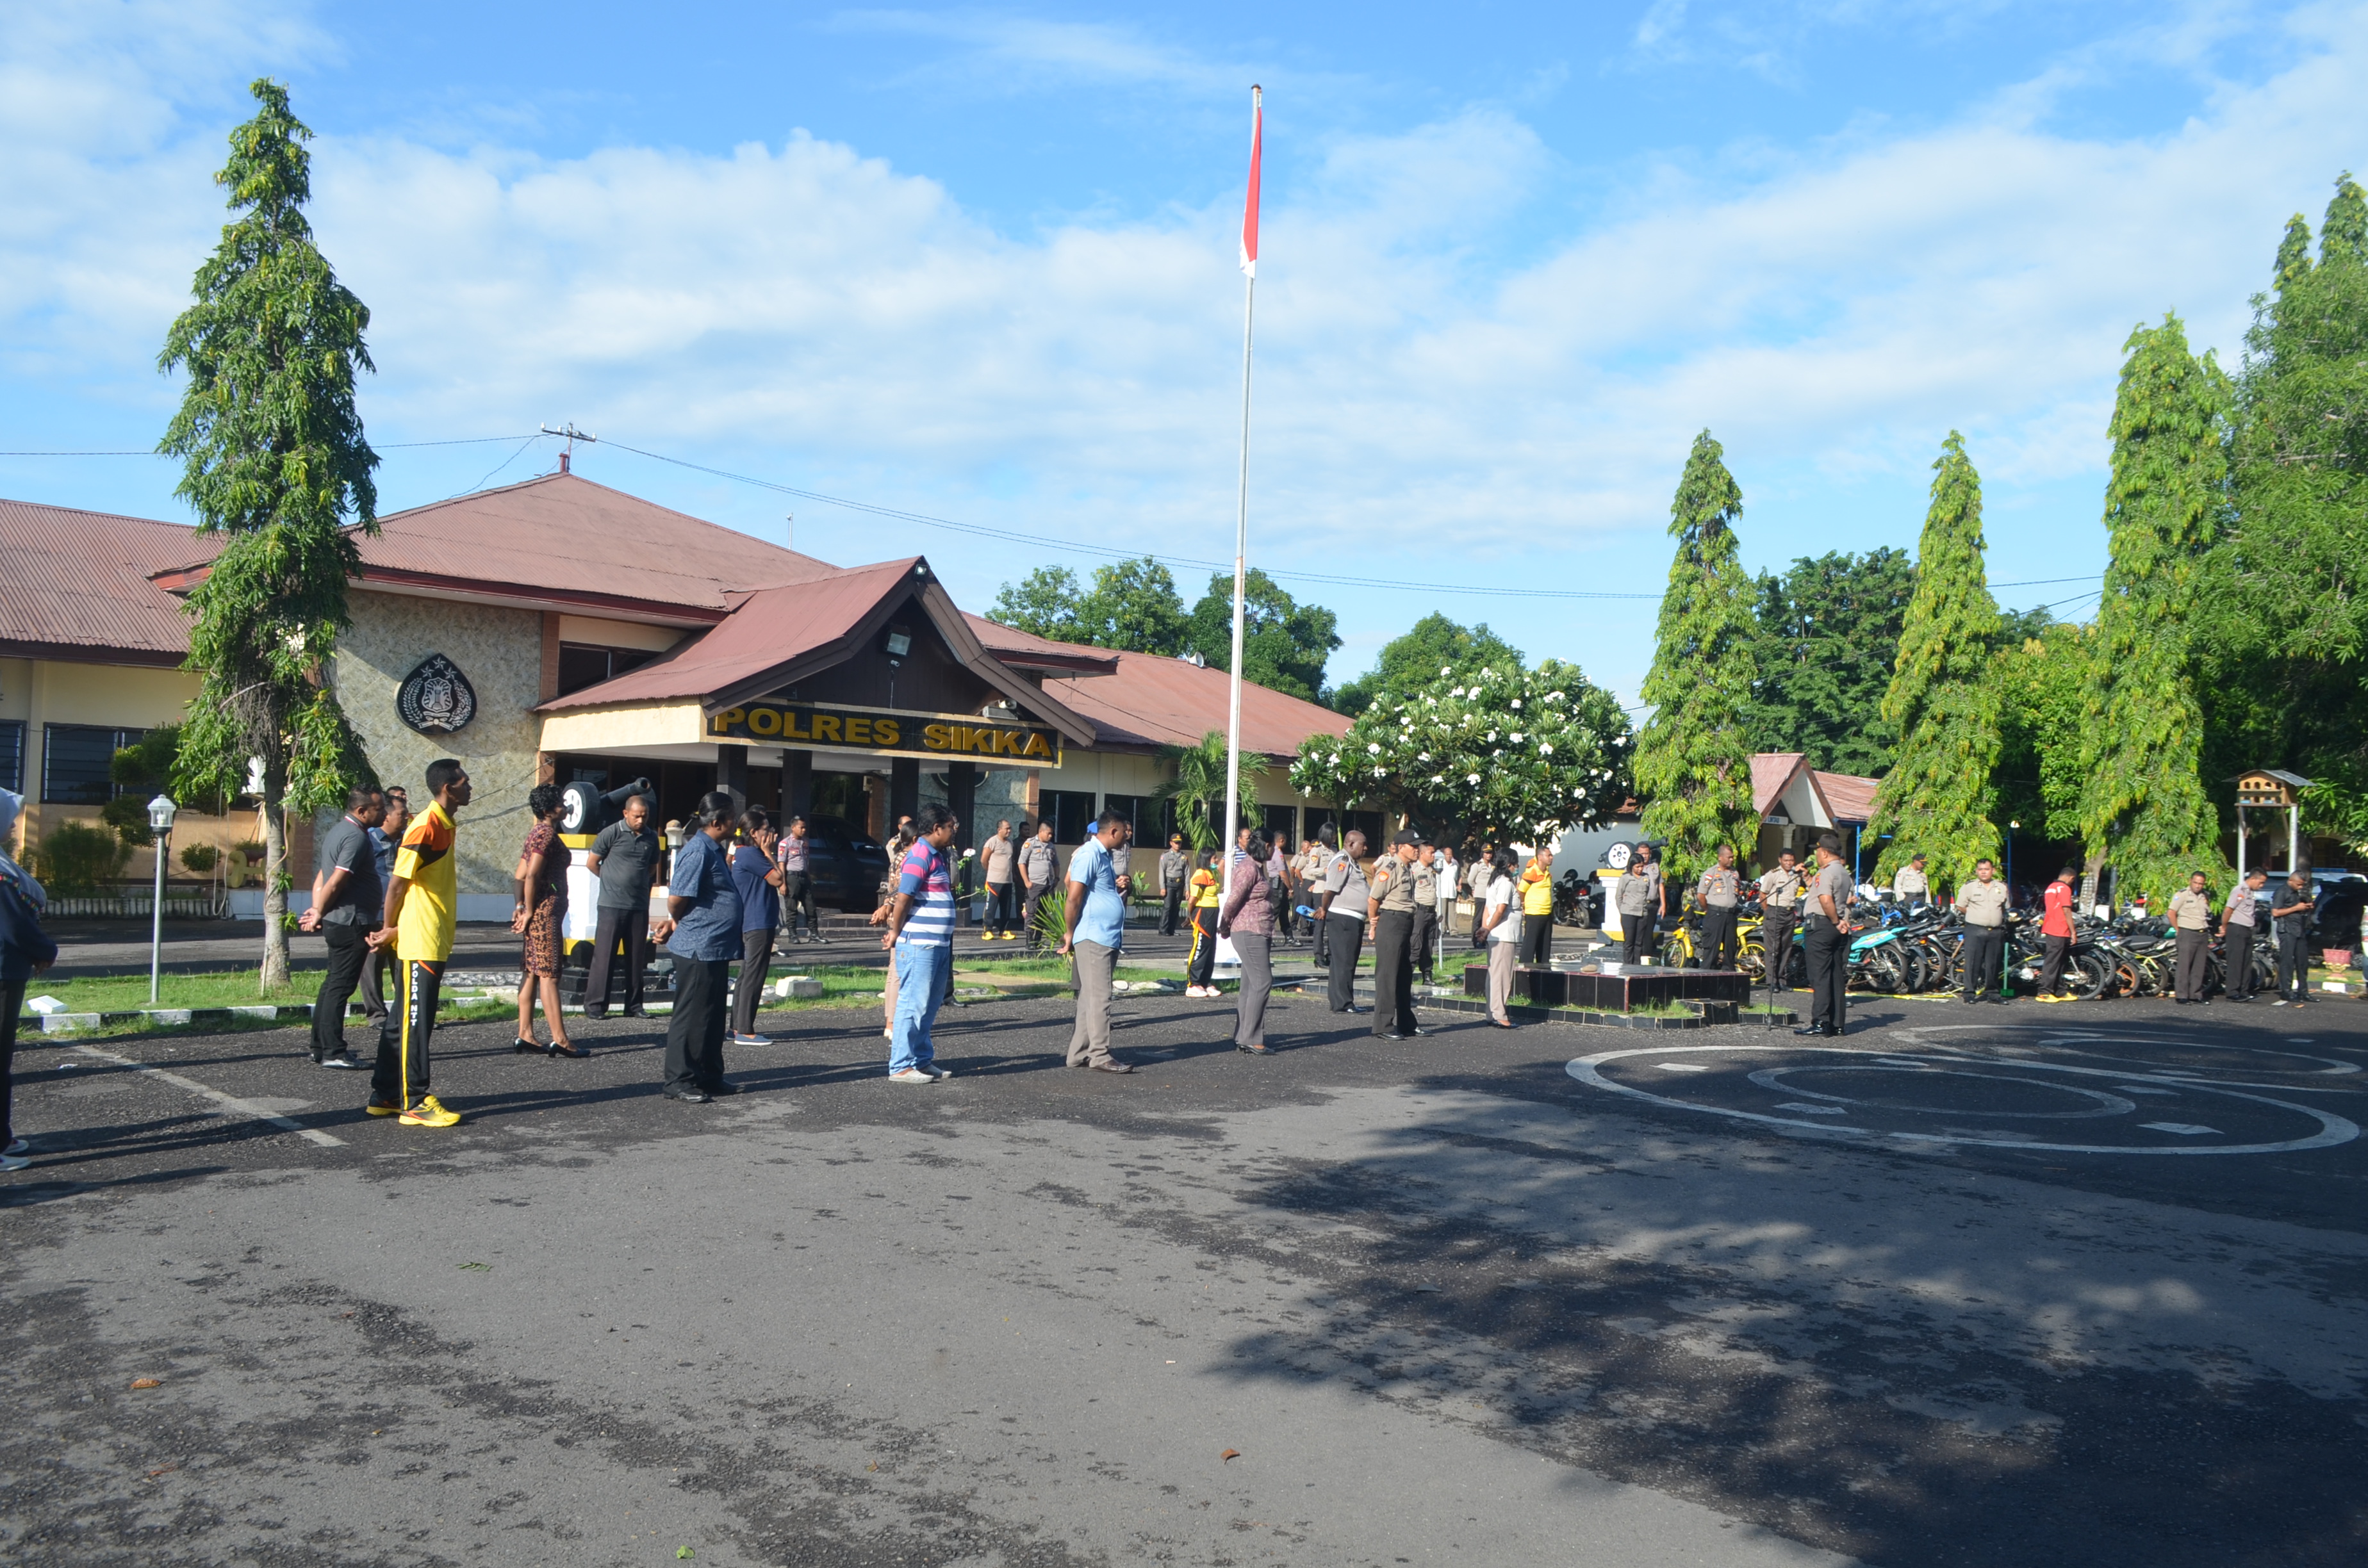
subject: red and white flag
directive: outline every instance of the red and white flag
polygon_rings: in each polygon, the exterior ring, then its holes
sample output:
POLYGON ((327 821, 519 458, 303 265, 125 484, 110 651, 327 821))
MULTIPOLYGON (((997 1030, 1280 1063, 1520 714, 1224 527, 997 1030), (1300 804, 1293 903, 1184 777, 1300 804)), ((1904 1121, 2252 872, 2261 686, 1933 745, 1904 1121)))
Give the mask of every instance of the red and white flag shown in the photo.
POLYGON ((1253 85, 1253 138, 1245 212, 1240 240, 1240 267, 1244 273, 1254 279, 1258 250, 1258 232, 1262 131, 1262 90, 1253 85))

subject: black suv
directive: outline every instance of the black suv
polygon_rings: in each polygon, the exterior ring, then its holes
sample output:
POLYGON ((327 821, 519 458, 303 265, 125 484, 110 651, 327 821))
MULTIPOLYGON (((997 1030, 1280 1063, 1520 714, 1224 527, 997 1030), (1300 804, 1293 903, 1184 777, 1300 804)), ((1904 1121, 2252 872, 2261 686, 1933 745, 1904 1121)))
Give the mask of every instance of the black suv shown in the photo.
POLYGON ((877 907, 880 886, 889 873, 888 858, 883 846, 841 818, 824 816, 808 818, 807 858, 816 907, 835 907, 848 913, 868 915, 877 907))

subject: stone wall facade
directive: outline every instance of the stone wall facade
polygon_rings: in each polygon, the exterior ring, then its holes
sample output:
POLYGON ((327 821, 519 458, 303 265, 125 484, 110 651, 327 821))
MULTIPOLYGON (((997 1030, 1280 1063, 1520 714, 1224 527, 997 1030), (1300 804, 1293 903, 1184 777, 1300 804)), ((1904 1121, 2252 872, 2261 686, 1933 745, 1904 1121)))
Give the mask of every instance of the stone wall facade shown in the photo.
POLYGON ((464 903, 463 918, 507 917, 518 852, 531 824, 525 799, 537 780, 543 632, 540 612, 358 590, 349 595, 353 623, 339 642, 334 677, 339 700, 382 785, 403 785, 416 806, 426 803, 425 768, 438 756, 457 757, 471 775, 474 802, 459 816, 458 884, 463 898, 498 898, 497 915, 474 913, 464 903), (433 653, 441 653, 461 670, 476 695, 476 715, 467 726, 450 734, 423 734, 407 726, 397 712, 396 690, 416 667, 433 653))

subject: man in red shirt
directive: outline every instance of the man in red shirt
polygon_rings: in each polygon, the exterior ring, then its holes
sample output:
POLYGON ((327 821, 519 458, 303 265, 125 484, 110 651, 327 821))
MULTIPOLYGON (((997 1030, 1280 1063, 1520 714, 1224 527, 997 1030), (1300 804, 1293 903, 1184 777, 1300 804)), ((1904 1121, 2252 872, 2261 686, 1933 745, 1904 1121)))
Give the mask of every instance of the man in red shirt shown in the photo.
POLYGON ((2077 876, 2075 868, 2065 867, 2044 891, 2044 910, 2041 931, 2045 939, 2045 954, 2037 989, 2040 1000, 2061 999, 2060 984, 2066 956, 2075 935, 2071 918, 2077 876))

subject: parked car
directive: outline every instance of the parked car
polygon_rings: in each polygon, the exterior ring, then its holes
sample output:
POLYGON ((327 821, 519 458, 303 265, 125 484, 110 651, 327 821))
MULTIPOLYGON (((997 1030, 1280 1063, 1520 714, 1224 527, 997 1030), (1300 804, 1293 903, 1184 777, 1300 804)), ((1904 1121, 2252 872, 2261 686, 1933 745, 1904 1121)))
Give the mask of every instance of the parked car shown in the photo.
POLYGON ((832 907, 849 913, 869 915, 877 905, 880 886, 889 873, 886 848, 843 819, 825 816, 808 818, 808 873, 814 880, 816 906, 832 907))
POLYGON ((2348 869, 2329 868, 2312 870, 2313 892, 2316 903, 2312 937, 2315 947, 2357 950, 2361 945, 2363 907, 2368 909, 2368 877, 2348 869))

